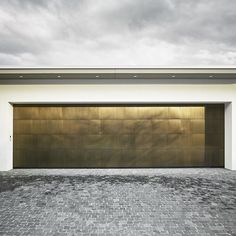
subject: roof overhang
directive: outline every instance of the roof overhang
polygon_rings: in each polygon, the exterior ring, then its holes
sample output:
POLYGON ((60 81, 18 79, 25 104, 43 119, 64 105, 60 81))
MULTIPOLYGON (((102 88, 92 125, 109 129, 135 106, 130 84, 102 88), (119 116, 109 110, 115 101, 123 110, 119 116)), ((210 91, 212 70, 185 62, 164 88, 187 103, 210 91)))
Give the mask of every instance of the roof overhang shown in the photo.
POLYGON ((118 83, 137 83, 141 82, 145 83, 149 82, 158 83, 226 83, 236 83, 236 68, 0 68, 0 83, 5 84, 38 83, 42 84, 55 83, 90 83, 109 82, 118 83))

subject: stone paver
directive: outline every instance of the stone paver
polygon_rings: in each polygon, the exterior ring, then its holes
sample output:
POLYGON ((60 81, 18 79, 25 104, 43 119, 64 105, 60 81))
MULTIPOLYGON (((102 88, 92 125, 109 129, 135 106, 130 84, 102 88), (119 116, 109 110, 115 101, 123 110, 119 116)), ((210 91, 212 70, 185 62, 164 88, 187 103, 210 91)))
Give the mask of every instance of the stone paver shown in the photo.
POLYGON ((18 169, 6 172, 0 172, 0 235, 87 235, 236 235, 236 172, 223 169, 190 169, 58 169, 18 169))

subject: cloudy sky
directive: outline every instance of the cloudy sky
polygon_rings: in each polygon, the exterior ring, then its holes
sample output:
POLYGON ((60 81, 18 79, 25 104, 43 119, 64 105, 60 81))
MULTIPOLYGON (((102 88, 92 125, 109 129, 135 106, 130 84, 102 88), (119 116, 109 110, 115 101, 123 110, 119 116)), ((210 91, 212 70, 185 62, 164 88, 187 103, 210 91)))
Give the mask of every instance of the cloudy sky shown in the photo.
POLYGON ((10 66, 19 67, 51 67, 55 66, 82 67, 136 67, 195 66, 236 66, 236 1, 232 0, 0 0, 0 67, 10 66))

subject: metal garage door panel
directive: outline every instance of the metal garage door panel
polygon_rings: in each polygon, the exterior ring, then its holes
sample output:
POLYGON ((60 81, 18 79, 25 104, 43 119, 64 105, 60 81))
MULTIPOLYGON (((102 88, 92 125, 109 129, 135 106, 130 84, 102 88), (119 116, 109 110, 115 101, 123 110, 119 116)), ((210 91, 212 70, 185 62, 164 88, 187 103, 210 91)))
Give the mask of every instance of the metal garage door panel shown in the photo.
POLYGON ((172 105, 168 106, 154 105, 122 105, 56 106, 19 106, 14 106, 14 167, 48 167, 52 168, 81 167, 186 167, 209 166, 222 166, 224 161, 224 107, 220 105, 194 105, 190 106, 172 105))

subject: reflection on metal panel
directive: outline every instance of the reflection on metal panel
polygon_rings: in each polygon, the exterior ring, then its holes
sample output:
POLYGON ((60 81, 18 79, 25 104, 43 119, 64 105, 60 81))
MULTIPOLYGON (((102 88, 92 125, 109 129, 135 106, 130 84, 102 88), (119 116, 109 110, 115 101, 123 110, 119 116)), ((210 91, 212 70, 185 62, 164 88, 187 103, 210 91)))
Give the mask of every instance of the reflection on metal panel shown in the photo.
POLYGON ((14 106, 14 167, 137 167, 174 167, 223 166, 224 160, 224 105, 172 105, 168 106, 156 105, 102 105, 40 106, 19 106, 14 106))

